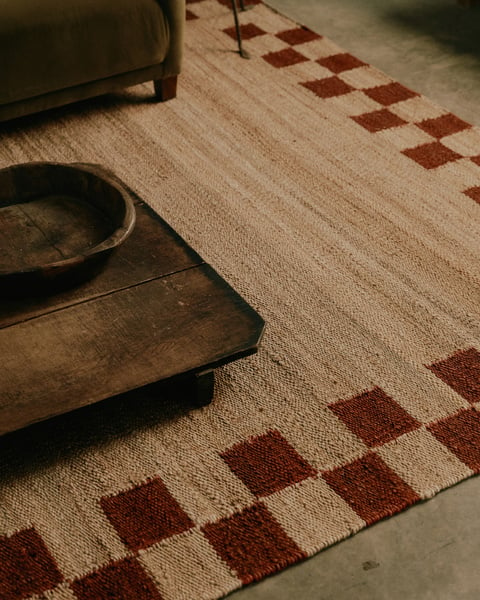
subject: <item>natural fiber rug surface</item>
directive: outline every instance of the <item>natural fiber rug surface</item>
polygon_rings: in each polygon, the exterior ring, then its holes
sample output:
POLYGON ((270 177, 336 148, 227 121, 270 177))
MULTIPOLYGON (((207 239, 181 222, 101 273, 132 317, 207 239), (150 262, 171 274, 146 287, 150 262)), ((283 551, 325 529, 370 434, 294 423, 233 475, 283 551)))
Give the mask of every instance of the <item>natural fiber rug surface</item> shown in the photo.
POLYGON ((319 36, 260 5, 242 16, 249 61, 238 58, 230 31, 233 19, 224 2, 201 0, 189 2, 186 58, 177 99, 162 105, 148 102, 151 86, 139 86, 121 98, 88 103, 8 125, 0 129, 0 167, 31 160, 98 162, 110 168, 152 206, 263 315, 269 325, 259 354, 221 369, 214 403, 204 409, 190 410, 187 398, 156 397, 152 391, 96 406, 0 439, 0 599, 152 600, 212 599, 281 569, 480 470, 480 309, 479 304, 480 132, 319 36))

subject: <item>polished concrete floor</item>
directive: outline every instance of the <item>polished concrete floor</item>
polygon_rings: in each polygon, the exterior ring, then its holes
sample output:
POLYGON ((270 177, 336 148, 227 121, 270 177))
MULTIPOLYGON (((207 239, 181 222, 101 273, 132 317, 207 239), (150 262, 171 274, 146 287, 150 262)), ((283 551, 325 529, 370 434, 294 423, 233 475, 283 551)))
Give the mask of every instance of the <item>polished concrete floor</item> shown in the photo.
MULTIPOLYGON (((480 478, 476 476, 391 519, 383 521, 283 572, 231 595, 233 600, 480 600, 480 478)), ((480 126, 480 6, 466 9, 453 0, 265 0, 274 8, 330 38, 345 49, 382 70, 404 84, 426 95, 458 116, 480 126)))

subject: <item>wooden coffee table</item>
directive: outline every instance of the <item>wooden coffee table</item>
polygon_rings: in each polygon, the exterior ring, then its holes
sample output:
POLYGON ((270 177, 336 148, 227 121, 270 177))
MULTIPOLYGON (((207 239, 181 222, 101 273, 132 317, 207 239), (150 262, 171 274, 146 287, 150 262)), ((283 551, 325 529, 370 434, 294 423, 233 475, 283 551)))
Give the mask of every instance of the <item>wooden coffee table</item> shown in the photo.
POLYGON ((159 381, 190 378, 194 384, 192 401, 200 406, 212 400, 215 368, 256 352, 263 332, 264 320, 157 215, 144 202, 136 200, 137 222, 133 233, 111 258, 104 270, 88 283, 50 297, 0 301, 0 354, 2 361, 0 372, 0 435, 50 417, 159 381))

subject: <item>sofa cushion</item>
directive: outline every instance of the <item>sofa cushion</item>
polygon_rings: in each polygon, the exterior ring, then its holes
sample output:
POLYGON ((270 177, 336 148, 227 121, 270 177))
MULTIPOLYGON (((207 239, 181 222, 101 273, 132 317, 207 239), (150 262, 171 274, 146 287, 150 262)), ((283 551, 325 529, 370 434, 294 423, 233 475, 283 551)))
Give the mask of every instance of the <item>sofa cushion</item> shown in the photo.
POLYGON ((41 0, 3 0, 0 4, 0 105, 85 83, 161 63, 165 57, 169 44, 169 30, 168 21, 161 7, 161 0, 41 0))

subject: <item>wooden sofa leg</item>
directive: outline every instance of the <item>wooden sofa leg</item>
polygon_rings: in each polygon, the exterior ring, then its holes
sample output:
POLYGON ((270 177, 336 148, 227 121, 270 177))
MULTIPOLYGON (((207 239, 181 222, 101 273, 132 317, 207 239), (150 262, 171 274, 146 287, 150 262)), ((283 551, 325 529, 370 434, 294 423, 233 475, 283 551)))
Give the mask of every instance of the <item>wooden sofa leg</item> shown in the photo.
POLYGON ((154 84, 155 94, 157 100, 163 102, 172 99, 176 97, 177 81, 177 76, 173 76, 166 78, 162 79, 154 80, 154 84))

